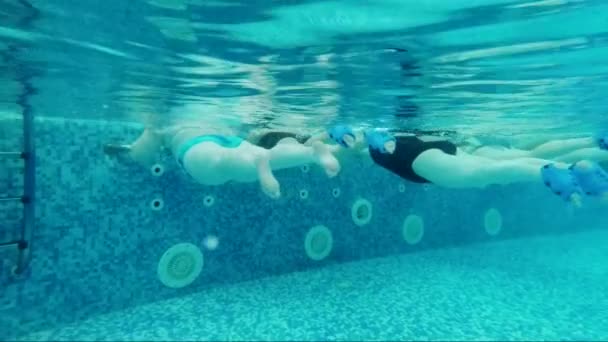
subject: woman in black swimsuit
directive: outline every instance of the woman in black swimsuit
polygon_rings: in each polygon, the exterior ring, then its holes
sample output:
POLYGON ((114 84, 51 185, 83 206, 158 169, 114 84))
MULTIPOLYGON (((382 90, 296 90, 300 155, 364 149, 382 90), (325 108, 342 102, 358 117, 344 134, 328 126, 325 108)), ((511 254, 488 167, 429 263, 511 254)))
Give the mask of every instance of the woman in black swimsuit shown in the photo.
POLYGON ((483 188, 492 184, 509 184, 519 182, 536 182, 541 181, 540 169, 550 161, 545 159, 524 157, 500 159, 500 157, 492 158, 469 153, 445 137, 425 134, 403 134, 397 133, 393 136, 384 134, 388 138, 384 143, 387 148, 381 148, 377 145, 379 140, 371 136, 375 132, 364 134, 360 132, 354 133, 356 142, 351 148, 358 149, 368 147, 369 155, 375 164, 382 167, 408 181, 419 183, 430 183, 449 188, 483 188), (370 139, 374 140, 373 145, 369 143, 370 139))
POLYGON ((397 136, 395 139, 395 148, 393 153, 383 153, 375 149, 370 149, 369 154, 373 161, 378 165, 409 181, 417 183, 429 183, 429 180, 417 174, 413 167, 414 161, 424 152, 428 150, 435 149, 439 150, 448 155, 456 156, 457 150, 456 145, 447 140, 431 141, 424 141, 416 136, 397 136))
POLYGON ((335 136, 331 137, 326 133, 310 137, 284 132, 268 132, 257 136, 257 145, 270 148, 280 140, 287 137, 295 138, 300 142, 306 144, 316 140, 327 140, 337 142, 331 151, 340 159, 345 158, 344 150, 362 151, 372 159, 374 163, 406 180, 417 183, 430 183, 449 188, 483 188, 489 185, 503 185, 521 182, 542 182, 541 168, 551 162, 565 168, 572 160, 593 159, 600 153, 608 160, 608 153, 599 149, 591 138, 570 139, 561 141, 551 141, 529 150, 489 146, 480 146, 473 150, 466 149, 456 144, 449 138, 449 134, 440 134, 436 136, 437 132, 396 133, 384 142, 388 148, 380 149, 376 146, 370 145, 369 140, 362 132, 352 132, 353 143, 350 148, 344 147, 344 141, 337 141, 335 136))
POLYGON ((383 153, 370 147, 369 152, 371 158, 378 165, 407 180, 418 183, 432 183, 449 188, 483 188, 489 185, 503 185, 522 182, 543 182, 541 170, 546 164, 553 164, 560 168, 567 168, 570 163, 582 160, 594 160, 599 161, 608 160, 608 153, 598 147, 596 139, 590 138, 579 138, 550 141, 530 149, 522 149, 493 146, 479 146, 473 149, 466 149, 447 139, 425 135, 396 135, 394 143, 395 147, 393 153, 383 153))

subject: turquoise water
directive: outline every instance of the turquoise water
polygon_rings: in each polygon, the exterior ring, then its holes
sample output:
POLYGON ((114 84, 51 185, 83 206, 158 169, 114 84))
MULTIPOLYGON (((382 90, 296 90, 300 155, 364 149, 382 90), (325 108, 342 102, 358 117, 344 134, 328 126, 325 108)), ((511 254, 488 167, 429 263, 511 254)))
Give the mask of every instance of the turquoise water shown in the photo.
MULTIPOLYGON (((141 0, 132 1, 0 0, 0 149, 19 150, 9 138, 19 135, 21 113, 33 113, 37 121, 37 212, 30 274, 18 281, 4 276, 10 267, 0 262, 0 339, 41 340, 601 340, 608 338, 608 255, 604 205, 590 200, 578 211, 538 184, 460 192, 410 184, 371 165, 345 164, 339 178, 330 180, 312 167, 282 172, 283 199, 273 202, 261 195, 257 184, 204 187, 186 181, 167 160, 162 178, 102 154, 104 143, 134 141, 144 125, 201 125, 246 136, 253 128, 269 128, 308 133, 336 124, 404 130, 440 130, 459 140, 474 137, 481 141, 523 148, 555 138, 595 136, 608 128, 608 1, 595 0, 377 0, 373 1, 141 0), (190 287, 175 290, 160 283, 156 268, 160 258, 172 244, 192 242, 204 251, 203 272, 190 287), (303 243, 310 228, 323 224, 334 238, 326 260, 309 260, 303 243), (355 224, 350 207, 362 198, 370 201, 370 225, 355 224), (419 217, 420 241, 404 243, 404 218, 419 217), (155 200, 165 208, 150 209, 155 200), (490 212, 495 223, 485 223, 490 212)), ((20 173, 2 165, 0 187, 21 194, 20 173)), ((1 206, 2 229, 20 225, 19 210, 1 206)), ((7 228, 0 237, 18 235, 7 228)))

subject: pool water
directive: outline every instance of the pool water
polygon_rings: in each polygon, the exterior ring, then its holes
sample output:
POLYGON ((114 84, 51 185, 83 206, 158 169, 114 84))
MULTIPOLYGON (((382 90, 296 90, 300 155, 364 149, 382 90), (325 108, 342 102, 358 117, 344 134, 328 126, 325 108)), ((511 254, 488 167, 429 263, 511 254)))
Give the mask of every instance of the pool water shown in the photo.
POLYGON ((313 131, 333 122, 385 127, 453 130, 460 134, 505 139, 533 136, 541 128, 546 136, 580 135, 607 125, 605 96, 608 68, 606 61, 608 6, 604 1, 528 0, 423 1, 382 0, 362 3, 345 0, 301 0, 285 2, 230 0, 144 0, 121 2, 46 0, 8 0, 1 13, 4 23, 0 28, 3 74, 5 108, 13 108, 24 88, 33 107, 43 116, 161 123, 203 123, 212 127, 230 127, 245 134, 252 126, 313 131))
POLYGON ((604 261, 608 258, 608 231, 593 230, 587 232, 497 242, 347 263, 315 270, 268 278, 214 289, 206 292, 154 303, 23 336, 20 340, 90 340, 100 341, 131 340, 149 341, 180 340, 277 340, 559 340, 602 340, 608 332, 606 323, 608 302, 608 270, 604 261))
POLYGON ((581 209, 568 204, 540 182, 462 190, 409 182, 360 157, 344 162, 338 176, 330 179, 314 164, 277 172, 282 198, 271 201, 256 183, 206 186, 196 183, 166 154, 152 168, 142 169, 132 161, 105 152, 132 143, 145 128, 202 127, 214 134, 244 137, 261 128, 309 135, 337 125, 405 132, 430 132, 460 143, 478 142, 500 148, 527 149, 553 139, 598 137, 608 131, 608 0, 293 0, 285 1, 241 0, 0 0, 0 340, 579 340, 600 340, 608 338, 608 231, 605 222, 606 200, 586 198, 581 209), (31 257, 23 274, 12 272, 24 249, 31 257))

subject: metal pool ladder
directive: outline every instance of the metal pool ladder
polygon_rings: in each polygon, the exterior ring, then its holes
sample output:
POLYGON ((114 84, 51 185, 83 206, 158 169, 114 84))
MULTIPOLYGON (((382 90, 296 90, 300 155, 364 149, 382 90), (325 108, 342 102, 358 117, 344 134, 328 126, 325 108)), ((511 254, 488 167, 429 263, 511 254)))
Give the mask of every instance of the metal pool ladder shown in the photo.
POLYGON ((23 191, 21 196, 9 196, 5 194, 0 194, 0 202, 20 202, 23 210, 22 221, 19 234, 15 240, 6 242, 0 242, 0 250, 7 249, 16 249, 17 253, 16 263, 13 269, 13 275, 21 275, 27 268, 30 258, 31 241, 35 220, 35 150, 33 138, 34 132, 33 112, 27 108, 23 113, 23 151, 0 151, 0 162, 8 158, 22 158, 24 163, 23 182, 23 191))

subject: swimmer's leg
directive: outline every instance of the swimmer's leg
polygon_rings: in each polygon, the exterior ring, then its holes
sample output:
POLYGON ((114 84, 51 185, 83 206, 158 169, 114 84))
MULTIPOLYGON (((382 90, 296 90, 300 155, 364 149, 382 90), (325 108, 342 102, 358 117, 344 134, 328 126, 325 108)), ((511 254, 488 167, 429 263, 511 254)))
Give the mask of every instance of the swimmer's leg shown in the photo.
POLYGON ((608 151, 602 149, 598 147, 589 147, 587 148, 582 148, 563 155, 556 156, 553 158, 554 160, 566 163, 574 163, 583 160, 590 160, 598 162, 608 162, 608 151))
POLYGON ((529 150, 491 146, 482 146, 471 153, 478 156, 496 160, 504 160, 526 158, 533 158, 548 159, 571 163, 584 159, 598 160, 601 161, 608 160, 608 151, 604 151, 599 148, 597 144, 597 139, 591 138, 571 138, 573 139, 558 140, 547 142, 529 150))
POLYGON ((163 145, 163 139, 162 135, 147 127, 140 136, 131 144, 108 144, 104 146, 104 152, 109 155, 115 155, 126 154, 133 160, 143 166, 148 167, 152 166, 159 158, 161 149, 163 145))
POLYGON ((456 155, 449 155, 437 149, 432 149, 424 152, 414 160, 413 169, 419 175, 438 185, 450 188, 483 188, 491 184, 504 185, 521 182, 542 182, 540 169, 551 161, 532 158, 524 158, 505 160, 494 160, 461 152, 456 155))
POLYGON ((534 158, 549 159, 566 163, 573 163, 582 160, 593 160, 599 162, 608 162, 608 151, 594 145, 593 139, 587 138, 582 138, 578 139, 572 139, 561 141, 553 141, 542 145, 530 151, 515 149, 485 146, 475 150, 472 154, 490 159, 499 160, 516 159, 529 157, 534 158))
POLYGON ((161 149, 163 145, 163 140, 162 135, 151 129, 145 129, 141 136, 130 146, 129 156, 135 161, 145 167, 149 167, 158 161, 161 149))
POLYGON ((256 161, 256 167, 261 188, 265 194, 274 199, 279 198, 281 194, 280 191, 280 185, 278 181, 273 174, 270 165, 270 154, 262 154, 256 161))
MULTIPOLYGON (((500 146, 482 146, 469 153, 469 154, 490 159, 497 160, 508 160, 513 159, 526 158, 530 156, 530 151, 504 147, 500 146)), ((462 153, 466 153, 465 151, 461 149, 462 153)))
POLYGON ((549 141, 538 146, 529 151, 529 157, 547 159, 554 159, 555 157, 567 154, 577 150, 589 148, 598 147, 597 139, 589 137, 584 138, 576 138, 561 140, 549 141))

